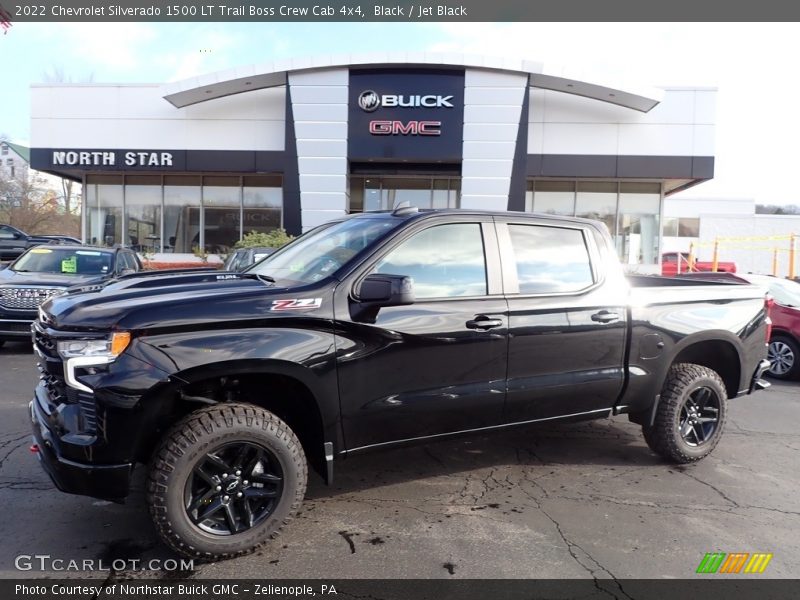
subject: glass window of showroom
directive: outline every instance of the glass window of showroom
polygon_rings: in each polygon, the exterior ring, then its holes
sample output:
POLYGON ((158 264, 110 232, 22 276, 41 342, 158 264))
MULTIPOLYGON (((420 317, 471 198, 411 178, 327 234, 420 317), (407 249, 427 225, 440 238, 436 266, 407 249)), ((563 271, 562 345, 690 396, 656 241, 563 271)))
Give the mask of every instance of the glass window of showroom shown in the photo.
POLYGON ((659 255, 660 233, 660 219, 662 199, 662 182, 585 181, 581 180, 529 180, 526 195, 526 211, 562 215, 575 216, 603 221, 614 239, 617 251, 623 264, 657 264, 659 255))
POLYGON ((200 248, 210 253, 227 253, 242 236, 252 231, 267 232, 282 226, 282 184, 280 175, 231 176, 213 175, 87 175, 85 182, 85 239, 88 243, 102 245, 125 244, 138 251, 188 253, 200 248))

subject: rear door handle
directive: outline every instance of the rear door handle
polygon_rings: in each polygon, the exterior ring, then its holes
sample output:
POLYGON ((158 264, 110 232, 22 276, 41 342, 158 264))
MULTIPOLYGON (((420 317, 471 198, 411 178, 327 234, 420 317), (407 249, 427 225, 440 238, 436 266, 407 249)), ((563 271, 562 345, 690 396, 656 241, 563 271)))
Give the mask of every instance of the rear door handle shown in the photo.
POLYGON ((502 326, 504 322, 500 319, 490 318, 484 315, 477 315, 475 319, 467 321, 465 325, 469 329, 482 330, 486 330, 502 326))
POLYGON ((617 321, 620 319, 619 314, 605 310, 601 310, 601 311, 592 315, 591 318, 593 321, 603 323, 609 323, 617 321))

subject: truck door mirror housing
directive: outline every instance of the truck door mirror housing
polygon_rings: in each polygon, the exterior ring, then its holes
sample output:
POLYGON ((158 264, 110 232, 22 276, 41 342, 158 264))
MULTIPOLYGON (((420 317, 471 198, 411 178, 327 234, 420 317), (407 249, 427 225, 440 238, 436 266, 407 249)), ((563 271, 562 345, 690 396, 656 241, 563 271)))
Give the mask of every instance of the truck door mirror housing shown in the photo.
POLYGON ((357 297, 351 301, 350 312, 353 320, 373 324, 380 308, 394 306, 409 305, 415 303, 414 283, 412 278, 404 275, 382 274, 371 274, 364 279, 357 291, 357 297))

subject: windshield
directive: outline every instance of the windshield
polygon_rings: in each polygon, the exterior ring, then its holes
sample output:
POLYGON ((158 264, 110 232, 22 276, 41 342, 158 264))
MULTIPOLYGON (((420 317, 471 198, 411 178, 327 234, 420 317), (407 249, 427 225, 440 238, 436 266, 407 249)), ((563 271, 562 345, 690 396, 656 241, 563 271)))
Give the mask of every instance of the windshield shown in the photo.
POLYGON ((776 302, 782 305, 792 307, 800 307, 800 284, 788 280, 776 279, 770 282, 769 289, 776 302))
POLYGON ((361 250, 385 233, 400 224, 402 220, 391 218, 354 218, 348 220, 321 226, 311 231, 252 266, 246 272, 270 276, 282 284, 299 284, 312 283, 334 274, 361 250))
POLYGON ((22 256, 10 267, 12 271, 25 272, 57 273, 68 275, 103 275, 111 272, 113 255, 107 252, 70 248, 35 247, 22 256))

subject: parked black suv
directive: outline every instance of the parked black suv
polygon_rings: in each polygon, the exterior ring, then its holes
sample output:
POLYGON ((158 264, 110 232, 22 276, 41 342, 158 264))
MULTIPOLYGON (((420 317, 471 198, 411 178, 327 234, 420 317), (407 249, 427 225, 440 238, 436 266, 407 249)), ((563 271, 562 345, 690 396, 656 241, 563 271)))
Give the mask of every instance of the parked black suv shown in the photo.
POLYGON ((46 300, 72 286, 98 284, 111 277, 141 271, 142 265, 136 254, 129 249, 119 248, 100 248, 76 245, 60 245, 39 245, 28 250, 5 269, 0 270, 0 347, 8 340, 19 339, 23 340, 30 339, 30 327, 37 314, 38 307, 46 300))
POLYGON ((157 530, 167 544, 182 555, 210 559, 251 552, 279 531, 300 507, 306 488, 308 463, 331 482, 335 460, 370 449, 453 434, 558 419, 593 419, 623 413, 642 426, 648 446, 669 460, 685 464, 707 456, 721 439, 729 399, 763 387, 769 319, 763 291, 753 286, 653 277, 625 278, 604 224, 587 220, 525 214, 401 209, 390 213, 367 213, 328 223, 294 240, 244 273, 202 272, 131 276, 92 290, 74 290, 45 302, 33 330, 42 377, 29 408, 39 460, 60 490, 118 501, 128 495, 131 471, 136 463, 149 464, 148 501, 157 530))

